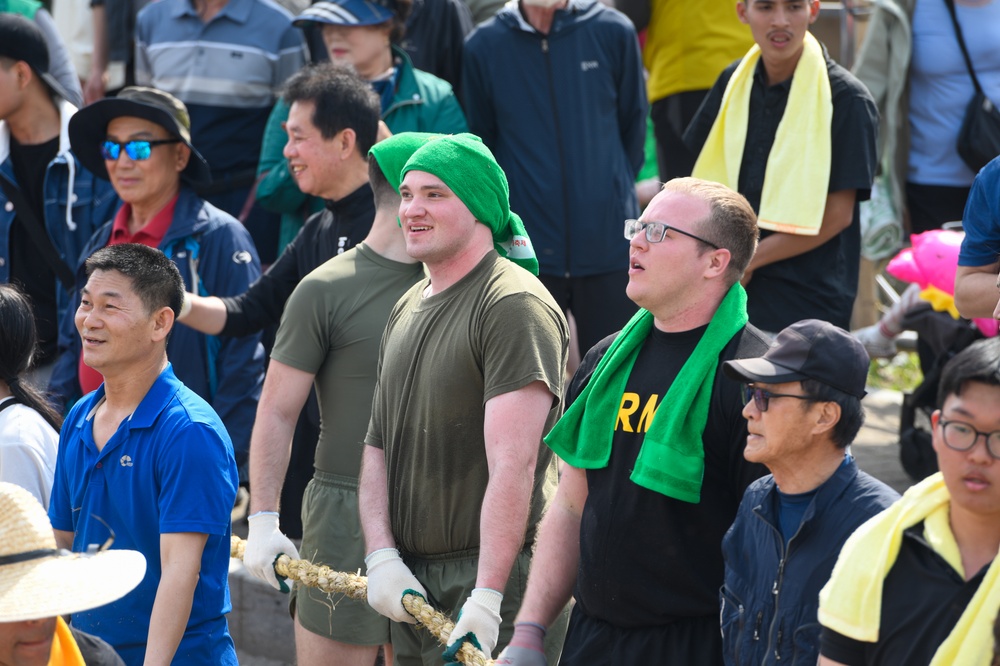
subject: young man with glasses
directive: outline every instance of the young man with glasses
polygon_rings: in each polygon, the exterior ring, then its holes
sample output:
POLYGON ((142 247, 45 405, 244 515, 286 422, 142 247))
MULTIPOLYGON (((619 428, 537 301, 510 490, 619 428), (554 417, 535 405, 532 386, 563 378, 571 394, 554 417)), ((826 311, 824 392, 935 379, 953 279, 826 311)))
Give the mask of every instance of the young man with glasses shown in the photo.
POLYGON ((994 650, 993 628, 1000 606, 1000 490, 1000 339, 993 338, 973 343, 945 365, 939 387, 939 408, 931 417, 933 443, 940 471, 908 490, 901 500, 858 530, 845 544, 830 580, 820 594, 819 621, 823 624, 820 666, 857 665, 936 664, 986 665, 992 661, 994 650))
POLYGON ((860 470, 847 450, 865 420, 862 404, 870 359, 861 343, 837 326, 814 319, 798 322, 783 330, 763 357, 728 361, 722 367, 729 378, 742 382, 749 433, 744 458, 767 466, 771 474, 755 481, 746 491, 734 523, 725 536, 722 549, 726 567, 721 596, 723 651, 726 664, 815 663, 819 652, 818 592, 829 576, 843 543, 858 526, 899 499, 897 492, 860 470))
POLYGON ((637 221, 626 221, 625 236, 630 240, 627 295, 641 310, 620 333, 607 337, 587 353, 568 390, 566 413, 545 441, 564 462, 557 494, 541 524, 525 598, 515 623, 515 636, 498 663, 522 666, 542 664, 541 639, 571 595, 576 599, 560 663, 565 665, 658 664, 722 664, 717 591, 724 578, 720 544, 747 486, 766 471, 742 457, 747 433, 738 386, 721 378, 723 360, 759 356, 767 350, 767 339, 747 322, 745 293, 739 282, 757 244, 756 218, 745 198, 722 185, 692 178, 669 181, 637 221))
MULTIPOLYGON (((139 243, 162 250, 177 266, 189 291, 226 297, 244 292, 260 275, 260 264, 250 235, 236 219, 197 196, 193 186, 210 181, 209 166, 191 143, 189 117, 185 105, 171 95, 152 88, 126 87, 117 97, 99 101, 78 112, 69 123, 69 138, 82 164, 102 179, 108 179, 124 203, 116 214, 94 233, 75 266, 79 287, 84 282, 82 261, 99 248, 129 242, 139 243)), ((238 465, 247 462, 251 430, 263 380, 264 354, 259 335, 238 338, 206 335, 185 326, 177 326, 167 352, 179 380, 211 404, 223 420, 234 443, 238 465)), ((99 371, 87 365, 81 355, 81 341, 73 327, 72 308, 61 324, 60 355, 52 380, 52 390, 65 404, 98 388, 103 379, 99 371)))

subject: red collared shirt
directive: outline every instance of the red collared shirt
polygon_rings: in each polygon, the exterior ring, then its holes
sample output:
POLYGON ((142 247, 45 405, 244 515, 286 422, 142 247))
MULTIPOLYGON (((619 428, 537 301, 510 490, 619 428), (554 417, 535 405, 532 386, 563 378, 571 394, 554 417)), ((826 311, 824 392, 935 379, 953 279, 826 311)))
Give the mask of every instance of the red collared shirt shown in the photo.
MULTIPOLYGON (((174 197, 140 229, 133 234, 128 231, 128 224, 132 211, 131 204, 124 203, 115 215, 110 237, 107 246, 128 243, 137 243, 156 248, 160 245, 172 222, 176 203, 178 199, 179 194, 174 197)), ((103 383, 103 376, 97 371, 86 365, 81 352, 78 364, 78 376, 83 395, 95 390, 103 383)))

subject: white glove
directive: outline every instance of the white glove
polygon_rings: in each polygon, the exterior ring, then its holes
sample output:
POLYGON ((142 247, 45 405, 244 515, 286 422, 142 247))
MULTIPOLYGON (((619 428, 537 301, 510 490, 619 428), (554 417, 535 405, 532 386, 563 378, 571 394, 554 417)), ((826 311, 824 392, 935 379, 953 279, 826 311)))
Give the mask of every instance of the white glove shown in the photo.
POLYGON ((416 619, 408 613, 402 604, 402 599, 408 590, 418 594, 426 600, 427 594, 425 589, 403 562, 396 548, 384 548, 372 552, 364 559, 367 566, 367 597, 369 605, 378 613, 392 620, 402 623, 416 624, 416 619))
POLYGON ((475 644, 489 659, 497 643, 501 618, 499 613, 503 597, 500 592, 487 588, 475 588, 459 613, 459 618, 451 634, 443 656, 445 662, 453 663, 458 661, 458 652, 466 641, 475 644))
POLYGON ((266 582, 279 591, 287 593, 290 589, 285 579, 278 579, 274 569, 274 563, 282 553, 293 559, 298 559, 299 555, 295 546, 278 528, 278 515, 273 512, 261 512, 248 517, 249 530, 243 562, 246 568, 253 576, 266 582))

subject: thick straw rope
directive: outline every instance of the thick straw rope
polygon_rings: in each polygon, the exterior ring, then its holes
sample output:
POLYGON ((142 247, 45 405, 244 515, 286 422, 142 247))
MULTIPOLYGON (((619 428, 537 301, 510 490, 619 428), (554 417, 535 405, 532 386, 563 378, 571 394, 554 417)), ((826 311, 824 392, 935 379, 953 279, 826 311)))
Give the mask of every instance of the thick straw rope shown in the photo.
MULTIPOLYGON (((342 594, 355 600, 366 601, 367 595, 367 578, 358 574, 335 571, 326 566, 316 565, 307 560, 290 558, 286 555, 280 555, 273 566, 279 576, 322 591, 331 594, 342 594)), ((455 625, 447 616, 435 609, 421 597, 407 594, 401 600, 405 609, 443 645, 446 645, 455 625)), ((495 663, 486 657, 484 653, 466 641, 458 653, 459 661, 468 666, 491 666, 495 663)), ((242 560, 245 552, 246 541, 235 535, 231 537, 231 557, 242 560)))

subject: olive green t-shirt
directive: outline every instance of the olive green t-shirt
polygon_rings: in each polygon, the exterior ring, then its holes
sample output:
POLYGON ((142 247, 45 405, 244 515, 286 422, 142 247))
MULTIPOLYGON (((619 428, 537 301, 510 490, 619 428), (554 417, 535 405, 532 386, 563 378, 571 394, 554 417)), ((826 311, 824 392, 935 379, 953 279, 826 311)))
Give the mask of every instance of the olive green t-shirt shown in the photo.
POLYGON ((271 357, 296 369, 316 375, 315 383, 321 414, 320 436, 315 455, 315 468, 321 471, 354 478, 358 477, 362 450, 377 374, 379 346, 386 323, 394 305, 411 286, 423 277, 423 264, 404 264, 384 258, 362 243, 317 267, 299 283, 287 301, 271 357))
MULTIPOLYGON (((380 370, 366 443, 385 450, 390 522, 399 549, 418 556, 454 553, 478 548, 480 512, 489 476, 484 441, 485 403, 493 397, 520 389, 535 381, 543 381, 554 396, 545 429, 546 433, 561 413, 561 399, 568 348, 568 328, 562 312, 542 284, 527 271, 491 251, 468 275, 441 293, 422 298, 427 281, 418 282, 399 302, 390 316, 380 355, 380 370)), ((555 485, 554 463, 550 450, 540 443, 526 542, 533 543, 535 527, 555 485)))

